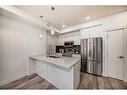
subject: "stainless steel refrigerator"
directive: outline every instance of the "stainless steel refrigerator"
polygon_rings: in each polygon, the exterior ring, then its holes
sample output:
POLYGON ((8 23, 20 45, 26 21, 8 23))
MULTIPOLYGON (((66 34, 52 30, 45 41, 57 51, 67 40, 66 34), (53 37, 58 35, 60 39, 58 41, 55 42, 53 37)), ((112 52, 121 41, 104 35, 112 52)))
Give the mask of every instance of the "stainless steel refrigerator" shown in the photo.
POLYGON ((81 39, 80 43, 81 41, 81 71, 84 72, 85 72, 97 75, 102 75, 102 60, 103 56, 102 58, 103 54, 103 41, 101 37, 96 37, 98 38, 95 38, 81 39))

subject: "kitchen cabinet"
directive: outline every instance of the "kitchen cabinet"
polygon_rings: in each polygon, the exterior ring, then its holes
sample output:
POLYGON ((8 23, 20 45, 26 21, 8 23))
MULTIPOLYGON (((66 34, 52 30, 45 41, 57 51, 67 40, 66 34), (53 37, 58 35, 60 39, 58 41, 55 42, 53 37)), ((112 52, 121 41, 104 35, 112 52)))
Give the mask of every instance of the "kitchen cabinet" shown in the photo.
POLYGON ((75 31, 77 32, 68 33, 61 35, 58 36, 58 45, 64 45, 64 42, 70 41, 74 41, 74 45, 80 45, 80 31, 75 31))
POLYGON ((46 62, 42 61, 35 61, 35 65, 36 63, 35 68, 35 72, 41 76, 45 79, 47 79, 47 66, 48 66, 46 62))
POLYGON ((90 38, 98 37, 101 37, 102 34, 101 31, 102 33, 101 28, 100 26, 97 26, 89 29, 90 35, 89 34, 90 38))
POLYGON ((58 38, 58 45, 64 45, 64 36, 62 35, 61 34, 58 38))
POLYGON ((74 84, 73 84, 75 89, 76 88, 77 88, 80 82, 80 80, 78 79, 80 79, 79 76, 80 78, 80 73, 81 63, 80 65, 81 61, 78 61, 76 65, 75 63, 74 70, 74 84))
POLYGON ((66 33, 68 34, 64 34, 64 38, 65 38, 64 42, 70 41, 74 41, 73 34, 74 33, 66 33))
POLYGON ((83 30, 80 30, 81 35, 81 39, 89 38, 90 36, 89 30, 88 32, 86 29, 81 29, 83 30))
POLYGON ((50 65, 48 65, 48 80, 47 81, 51 83, 57 87, 61 89, 73 89, 73 76, 72 78, 73 74, 73 69, 71 69, 68 71, 66 71, 57 67, 50 65))
POLYGON ((70 59, 71 58, 66 58, 62 57, 58 59, 51 58, 44 56, 40 55, 36 55, 38 56, 29 57, 29 60, 33 60, 28 62, 30 62, 29 65, 34 65, 34 68, 29 68, 29 72, 32 71, 34 72, 32 73, 36 73, 43 78, 55 86, 60 89, 77 89, 79 85, 80 81, 80 68, 81 62, 79 57, 73 57, 70 59), (59 62, 62 62, 60 66, 59 63, 59 62), (70 66, 68 65, 65 64, 70 64, 70 66))
POLYGON ((102 37, 102 35, 101 26, 94 26, 96 27, 92 27, 80 30, 81 35, 81 39, 89 38, 102 37))
POLYGON ((79 32, 75 32, 73 38, 74 36, 74 45, 80 45, 80 30, 79 32))
POLYGON ((73 41, 74 41, 73 36, 66 36, 64 40, 64 42, 73 41))

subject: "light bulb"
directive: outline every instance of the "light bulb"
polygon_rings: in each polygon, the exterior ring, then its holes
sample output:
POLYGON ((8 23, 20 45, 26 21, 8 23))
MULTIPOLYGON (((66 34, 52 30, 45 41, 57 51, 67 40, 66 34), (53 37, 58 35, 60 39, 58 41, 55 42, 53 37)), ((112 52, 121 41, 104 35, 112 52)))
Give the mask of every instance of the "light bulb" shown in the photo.
POLYGON ((41 33, 40 36, 41 39, 43 37, 41 33))
POLYGON ((87 15, 86 19, 90 19, 92 17, 88 16, 87 15))
POLYGON ((54 35, 54 30, 52 28, 51 33, 51 35, 54 35))
POLYGON ((65 28, 67 26, 63 24, 62 27, 65 28))

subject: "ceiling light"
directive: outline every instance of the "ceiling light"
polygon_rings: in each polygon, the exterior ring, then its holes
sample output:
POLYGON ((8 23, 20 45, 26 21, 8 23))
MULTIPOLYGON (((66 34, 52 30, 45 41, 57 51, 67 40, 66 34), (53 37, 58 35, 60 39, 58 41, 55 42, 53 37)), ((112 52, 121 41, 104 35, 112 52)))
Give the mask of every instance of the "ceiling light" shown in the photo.
POLYGON ((63 28, 67 26, 63 24, 62 26, 63 28))
POLYGON ((51 30, 51 35, 54 35, 54 31, 55 32, 53 28, 51 30))
POLYGON ((40 34, 40 38, 44 37, 42 36, 44 35, 40 34))
POLYGON ((86 19, 90 19, 92 17, 88 16, 87 15, 86 19))

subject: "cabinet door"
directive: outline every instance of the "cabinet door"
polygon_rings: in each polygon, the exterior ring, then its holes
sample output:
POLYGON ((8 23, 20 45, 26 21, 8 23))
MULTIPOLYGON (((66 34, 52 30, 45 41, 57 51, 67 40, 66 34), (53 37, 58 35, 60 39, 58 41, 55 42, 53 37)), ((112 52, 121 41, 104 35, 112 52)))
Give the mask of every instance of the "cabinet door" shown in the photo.
POLYGON ((72 71, 74 70, 71 69, 68 71, 62 69, 54 66, 52 65, 48 65, 48 81, 52 84, 61 89, 72 89, 73 87, 73 80, 72 82, 73 78, 72 76, 73 72, 72 71))
POLYGON ((36 61, 35 65, 35 69, 36 73, 40 75, 42 78, 47 79, 47 63, 42 61, 36 61))
POLYGON ((75 32, 73 38, 74 36, 74 45, 80 45, 80 32, 75 32))
POLYGON ((78 61, 74 66, 74 89, 77 89, 79 85, 80 81, 80 71, 81 61, 78 61))
POLYGON ((58 45, 64 45, 64 37, 63 36, 59 36, 58 39, 58 45))
POLYGON ((92 27, 81 30, 81 39, 87 38, 91 38, 100 37, 102 36, 101 26, 94 26, 96 27, 92 27))
POLYGON ((81 30, 80 31, 81 35, 81 39, 89 38, 90 34, 90 32, 85 29, 81 30))
POLYGON ((88 30, 90 33, 90 38, 101 37, 102 33, 101 32, 101 26, 97 26, 95 27, 89 28, 88 30))
POLYGON ((69 41, 73 41, 74 40, 73 37, 73 33, 68 33, 64 35, 65 40, 63 41, 65 42, 69 41))

